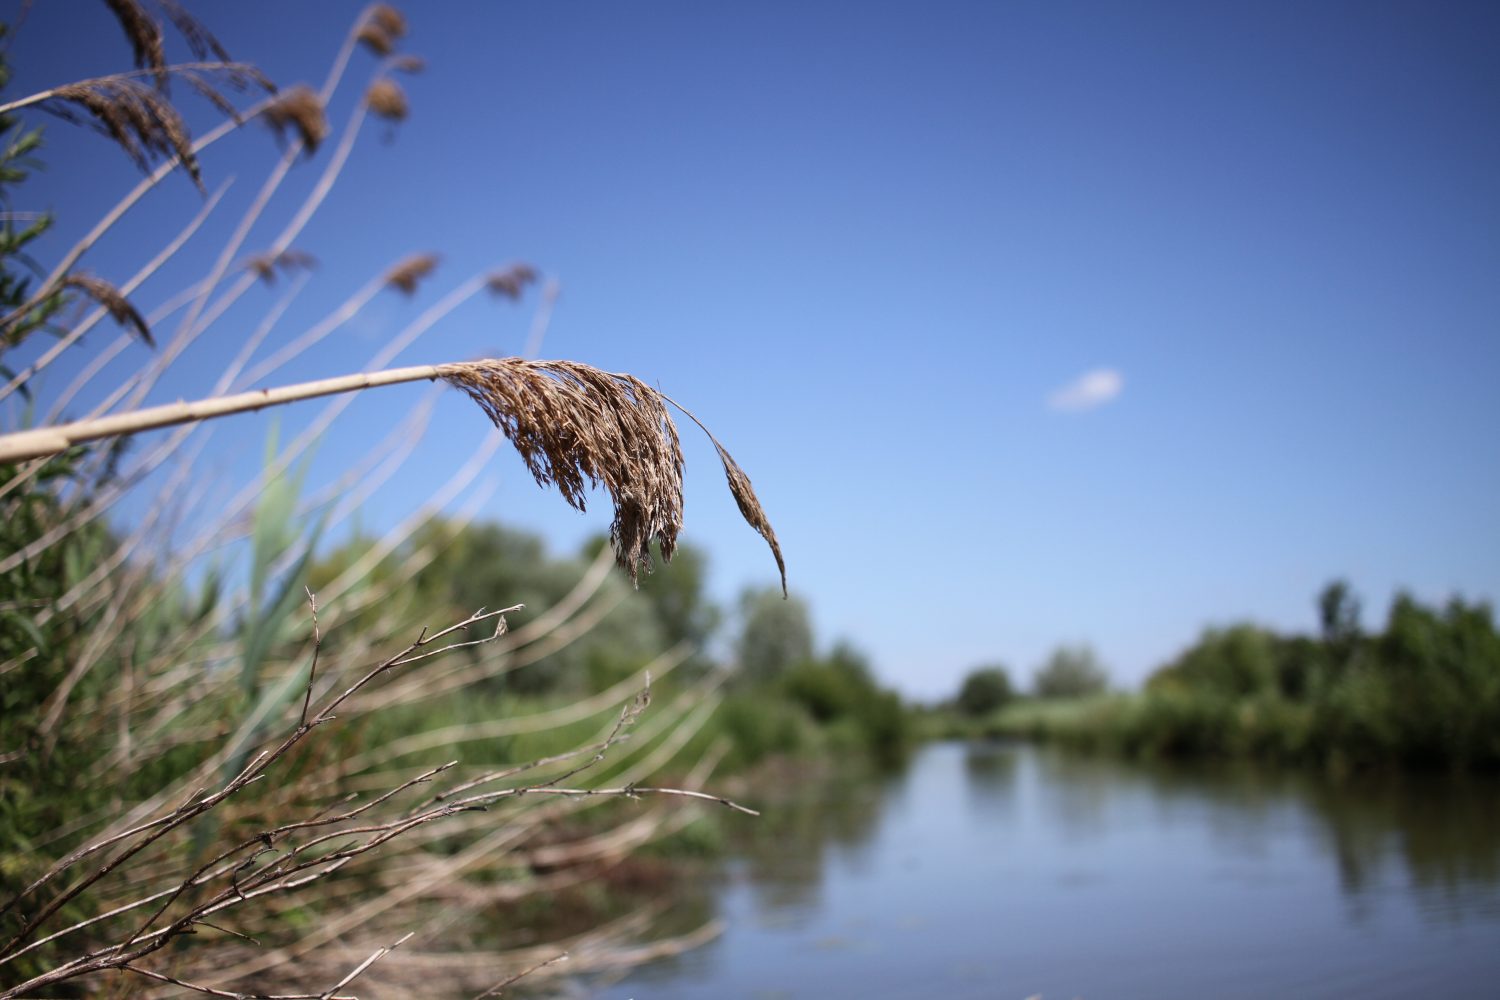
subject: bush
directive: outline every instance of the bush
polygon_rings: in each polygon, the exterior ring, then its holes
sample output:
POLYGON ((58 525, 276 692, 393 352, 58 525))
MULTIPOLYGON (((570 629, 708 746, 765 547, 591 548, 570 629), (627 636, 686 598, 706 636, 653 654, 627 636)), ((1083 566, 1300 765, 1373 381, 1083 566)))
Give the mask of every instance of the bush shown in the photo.
POLYGON ((963 681, 954 705, 962 714, 975 718, 993 713, 1008 704, 1014 698, 1014 692, 1008 672, 1001 666, 980 667, 970 672, 963 681))

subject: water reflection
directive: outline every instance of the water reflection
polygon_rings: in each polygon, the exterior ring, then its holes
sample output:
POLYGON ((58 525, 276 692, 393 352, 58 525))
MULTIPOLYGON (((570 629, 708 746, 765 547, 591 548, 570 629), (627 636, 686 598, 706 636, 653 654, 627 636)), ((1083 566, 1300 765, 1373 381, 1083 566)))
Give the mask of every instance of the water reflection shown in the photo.
POLYGON ((729 924, 724 938, 667 966, 637 973, 602 996, 1032 996, 1405 996, 1420 990, 1450 997, 1490 996, 1500 962, 1500 782, 1447 776, 1366 776, 1340 783, 1307 773, 1221 765, 1141 765, 1013 745, 928 746, 904 773, 879 780, 779 782, 760 822, 724 822, 733 846, 718 879, 697 883, 696 913, 713 912, 729 924))

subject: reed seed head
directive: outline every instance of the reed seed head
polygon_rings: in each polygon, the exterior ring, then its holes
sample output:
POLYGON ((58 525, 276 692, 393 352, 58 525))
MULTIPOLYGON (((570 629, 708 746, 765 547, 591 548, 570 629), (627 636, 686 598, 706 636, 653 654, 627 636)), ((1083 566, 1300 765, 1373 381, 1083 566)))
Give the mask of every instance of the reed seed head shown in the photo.
MULTIPOLYGON (((628 374, 610 373, 576 362, 509 358, 438 366, 439 377, 468 394, 513 444, 540 486, 555 486, 571 506, 583 511, 588 487, 603 485, 615 503, 610 535, 617 561, 637 584, 640 571, 652 569, 651 542, 657 542, 663 561, 670 561, 683 523, 683 460, 677 428, 667 407, 670 398, 628 374)), ((785 568, 779 544, 746 474, 719 442, 710 435, 726 473, 730 488, 744 518, 770 544, 786 592, 785 568)), ((681 411, 701 427, 703 423, 686 410, 681 411)))
POLYGON ((105 0, 106 5, 117 19, 133 49, 134 62, 138 69, 150 69, 157 86, 164 90, 167 84, 166 63, 162 33, 159 23, 135 0, 105 0))
POLYGON ((281 136, 289 128, 294 129, 310 156, 328 134, 329 128, 322 101, 314 91, 305 85, 298 85, 284 91, 278 99, 266 108, 263 115, 268 124, 281 136))
POLYGON ((533 283, 538 279, 535 269, 526 264, 515 264, 494 273, 488 277, 486 284, 491 293, 514 300, 518 300, 526 285, 533 283))
POLYGON ((278 272, 289 273, 295 270, 310 270, 317 265, 316 258, 306 252, 294 249, 289 249, 276 253, 266 253, 254 256, 245 261, 245 268, 253 272, 268 285, 274 284, 278 272))
POLYGON ((372 83, 366 93, 366 102, 371 112, 377 116, 388 121, 397 122, 404 120, 408 116, 409 106, 404 91, 395 81, 388 78, 381 78, 372 83))
POLYGON ((398 40, 407 33, 407 23, 403 15, 395 8, 386 4, 376 4, 358 28, 356 38, 379 56, 388 56, 394 51, 398 40))
POLYGON ((89 273, 76 272, 65 277, 61 287, 77 289, 103 307, 119 325, 130 327, 148 345, 154 347, 155 343, 149 327, 144 318, 139 312, 114 285, 89 273))
POLYGON ((50 113, 69 122, 90 126, 115 141, 142 171, 149 171, 152 158, 178 158, 194 182, 202 188, 199 167, 186 126, 176 109, 159 92, 135 79, 117 76, 84 81, 57 88, 53 97, 40 105, 50 113))
POLYGON ((428 253, 414 255, 403 260, 390 270, 386 277, 386 284, 409 296, 415 293, 419 281, 427 277, 435 270, 440 258, 435 254, 428 253))
POLYGON ((575 362, 508 359, 440 366, 440 377, 469 395, 511 442, 540 486, 555 486, 571 506, 584 511, 589 487, 602 485, 611 496, 615 511, 609 534, 617 559, 634 581, 652 566, 651 543, 655 539, 664 560, 670 561, 682 523, 682 456, 677 430, 659 393, 630 375, 609 373, 575 362))
POLYGON ((776 535, 751 485, 750 479, 724 447, 715 439, 713 442, 724 469, 729 488, 743 517, 749 525, 759 533, 768 544, 778 567, 784 597, 788 595, 785 564, 776 535))

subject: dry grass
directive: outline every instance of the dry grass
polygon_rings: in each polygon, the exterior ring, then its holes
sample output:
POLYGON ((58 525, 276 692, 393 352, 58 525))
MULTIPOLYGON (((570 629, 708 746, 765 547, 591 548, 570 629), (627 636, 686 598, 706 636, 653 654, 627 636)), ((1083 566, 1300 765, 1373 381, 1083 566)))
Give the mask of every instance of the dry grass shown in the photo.
MULTIPOLYGON (((612 497, 614 555, 634 578, 650 565, 652 540, 669 558, 682 528, 683 460, 667 397, 638 379, 571 361, 496 360, 384 370, 419 337, 476 294, 517 301, 539 278, 526 264, 476 274, 442 294, 351 377, 241 393, 343 327, 386 287, 414 296, 425 291, 438 257, 418 254, 368 282, 310 329, 271 333, 307 276, 287 281, 203 401, 147 406, 147 396, 169 368, 248 292, 312 261, 291 245, 333 186, 367 114, 392 120, 408 113, 401 89, 380 74, 419 67, 395 49, 407 26, 396 10, 378 4, 352 28, 320 93, 300 86, 249 110, 292 139, 222 248, 189 287, 150 299, 136 289, 196 231, 197 219, 133 279, 114 281, 74 270, 80 256, 177 164, 196 177, 198 149, 229 131, 228 123, 193 144, 157 80, 256 80, 169 0, 109 3, 131 42, 140 71, 72 85, 6 107, 40 104, 109 133, 140 163, 164 160, 39 283, 81 293, 99 306, 4 390, 17 390, 107 314, 128 327, 96 358, 143 356, 138 368, 97 387, 88 380, 116 371, 92 362, 52 405, 49 422, 78 400, 90 417, 26 432, 67 442, 81 426, 100 438, 182 424, 140 448, 75 452, 79 477, 44 486, 48 451, 23 452, 0 502, 45 491, 57 517, 0 559, 8 574, 71 544, 133 490, 147 515, 122 533, 118 548, 79 565, 53 598, 25 609, 38 628, 80 638, 64 653, 34 648, 0 665, 0 683, 52 666, 27 723, 36 743, 0 745, 0 764, 18 769, 45 755, 82 752, 90 789, 113 789, 58 822, 27 830, 26 887, 12 903, 0 941, 0 997, 133 988, 143 994, 335 996, 353 979, 407 994, 489 995, 566 949, 571 969, 604 968, 688 947, 713 929, 637 949, 646 922, 632 917, 511 952, 465 929, 529 895, 589 882, 637 846, 685 821, 684 810, 645 806, 595 822, 586 838, 558 839, 557 825, 611 797, 728 802, 703 790, 718 757, 712 752, 681 761, 715 707, 713 681, 671 689, 645 717, 639 703, 602 722, 629 695, 621 686, 523 716, 410 734, 395 757, 359 740, 376 712, 406 712, 548 658, 601 622, 627 595, 603 559, 562 599, 511 634, 468 637, 486 615, 476 614, 441 634, 411 637, 432 612, 407 584, 438 552, 404 545, 437 511, 482 503, 486 487, 470 484, 507 437, 536 478, 582 510, 589 489, 602 486, 612 497), (266 580, 291 583, 313 544, 295 531, 320 516, 337 525, 420 444, 426 405, 313 499, 297 500, 291 468, 351 396, 338 397, 251 482, 223 482, 205 460, 211 417, 283 401, 421 379, 435 379, 465 391, 495 425, 475 454, 332 582, 309 630, 296 609, 273 618, 251 587, 227 588, 201 620, 171 618, 220 551, 259 560, 263 522, 275 508, 293 531, 285 549, 264 557, 266 580), (245 242, 300 153, 313 154, 331 131, 325 113, 351 54, 363 47, 381 54, 376 83, 352 109, 318 182, 265 252, 246 258, 245 242), (568 752, 518 763, 485 742, 506 726, 526 735, 575 725, 594 732, 568 752), (167 18, 196 54, 221 60, 201 67, 168 65, 156 13, 167 18), (185 314, 177 333, 151 355, 134 345, 176 312, 185 314), (464 764, 429 760, 437 741, 464 744, 464 764), (535 858, 547 859, 546 878, 517 878, 535 858), (401 564, 389 579, 374 572, 393 553, 401 564), (654 777, 672 765, 680 788, 654 777)), ((715 440, 736 503, 782 563, 778 544, 744 472, 715 440)), ((551 282, 525 350, 539 346, 556 288, 551 282)), ((674 649, 649 666, 660 676, 687 653, 674 649)))

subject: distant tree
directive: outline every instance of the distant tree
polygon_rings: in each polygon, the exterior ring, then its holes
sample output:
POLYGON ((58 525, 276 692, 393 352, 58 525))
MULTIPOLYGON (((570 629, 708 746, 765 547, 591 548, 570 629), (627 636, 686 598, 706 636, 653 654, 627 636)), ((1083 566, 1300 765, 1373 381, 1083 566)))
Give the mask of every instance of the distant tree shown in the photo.
POLYGON ((814 658, 814 641, 807 602, 794 594, 784 598, 778 588, 748 589, 740 597, 741 630, 735 647, 741 676, 753 683, 770 681, 784 674, 791 666, 814 658))
POLYGON ((1033 679, 1033 690, 1037 696, 1047 698, 1079 698, 1103 692, 1107 688, 1108 678, 1090 646, 1063 646, 1056 649, 1033 679))
MULTIPOLYGON (((539 615, 564 600, 587 570, 584 559, 552 556, 540 536, 496 523, 469 524, 460 532, 449 522, 438 518, 416 534, 412 545, 433 547, 437 554, 433 561, 414 575, 408 585, 452 614, 470 613, 474 608, 526 604, 526 615, 539 615)), ((633 672, 664 648, 661 628, 642 600, 618 574, 610 574, 601 583, 592 601, 615 606, 586 635, 555 650, 542 661, 497 677, 493 684, 526 694, 562 688, 571 691, 597 688, 633 672)))
POLYGON ((955 703, 959 711, 970 716, 977 717, 989 714, 1002 707, 1014 698, 1014 689, 1008 671, 1002 666, 997 664, 977 668, 970 672, 963 681, 955 703))
POLYGON ((1331 649, 1346 652, 1356 643, 1360 636, 1361 603, 1344 580, 1335 580, 1326 586, 1317 599, 1322 637, 1331 649))

